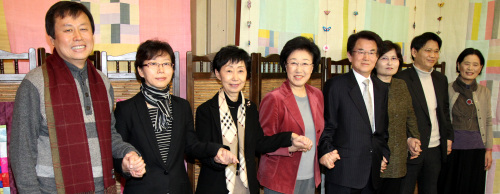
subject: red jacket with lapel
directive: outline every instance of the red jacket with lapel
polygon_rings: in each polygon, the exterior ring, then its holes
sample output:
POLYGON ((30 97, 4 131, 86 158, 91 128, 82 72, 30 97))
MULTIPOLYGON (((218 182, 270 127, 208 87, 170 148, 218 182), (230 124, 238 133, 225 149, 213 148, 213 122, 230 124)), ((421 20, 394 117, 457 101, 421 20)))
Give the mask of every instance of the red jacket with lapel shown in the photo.
MULTIPOLYGON (((264 131, 264 135, 269 136, 281 132, 290 131, 300 135, 305 135, 305 126, 299 109, 294 96, 289 85, 288 79, 278 88, 272 91, 265 96, 260 104, 259 116, 261 125, 264 131)), ((289 153, 287 148, 281 148, 274 152, 262 155, 259 166, 258 174, 258 178, 261 185, 275 191, 286 193, 293 193, 302 152, 289 153)), ((321 90, 306 84, 305 86, 310 106, 316 132, 316 137, 315 141, 317 145, 324 128, 324 118, 323 114, 324 108, 324 100, 321 90)), ((315 173, 314 177, 316 186, 318 186, 321 180, 318 160, 315 160, 315 164, 314 169, 315 173)), ((317 151, 315 156, 317 159, 317 151)))

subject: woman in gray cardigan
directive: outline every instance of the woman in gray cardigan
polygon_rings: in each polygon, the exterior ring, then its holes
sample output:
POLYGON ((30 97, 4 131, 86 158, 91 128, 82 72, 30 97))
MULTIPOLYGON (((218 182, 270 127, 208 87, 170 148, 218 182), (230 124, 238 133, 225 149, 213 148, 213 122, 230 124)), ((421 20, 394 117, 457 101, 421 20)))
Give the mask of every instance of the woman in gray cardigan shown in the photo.
POLYGON ((448 89, 449 93, 452 124, 454 130, 455 140, 446 165, 443 165, 440 176, 439 189, 439 193, 485 193, 485 174, 492 164, 492 146, 493 142, 491 104, 491 91, 487 88, 476 83, 477 76, 481 74, 485 61, 483 56, 479 50, 471 48, 467 48, 458 56, 456 64, 456 70, 459 74, 456 80, 450 84, 448 89))
POLYGON ((383 45, 380 49, 380 56, 373 71, 377 78, 381 80, 388 85, 389 90, 388 97, 388 114, 389 122, 388 127, 389 137, 388 144, 391 154, 390 160, 386 169, 381 173, 382 183, 378 193, 399 193, 402 178, 406 175, 406 163, 408 156, 407 150, 410 150, 410 158, 416 158, 420 153, 420 134, 418 130, 416 117, 414 111, 412 103, 412 99, 407 87, 403 80, 391 77, 401 69, 402 60, 401 49, 398 45, 389 41, 384 41, 383 45))

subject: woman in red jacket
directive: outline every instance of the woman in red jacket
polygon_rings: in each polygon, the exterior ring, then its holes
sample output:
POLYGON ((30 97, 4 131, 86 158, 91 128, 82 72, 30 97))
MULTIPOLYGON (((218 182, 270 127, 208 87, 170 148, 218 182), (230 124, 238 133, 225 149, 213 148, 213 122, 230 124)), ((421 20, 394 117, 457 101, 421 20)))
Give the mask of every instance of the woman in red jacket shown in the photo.
POLYGON ((273 152, 282 147, 289 147, 293 150, 310 148, 312 143, 304 137, 292 132, 283 132, 265 136, 259 123, 259 114, 257 110, 257 105, 246 99, 242 91, 249 76, 248 72, 251 68, 250 57, 246 51, 235 46, 225 46, 215 56, 212 65, 212 70, 221 83, 222 87, 212 98, 199 106, 196 112, 196 133, 201 141, 222 144, 234 155, 238 156, 239 163, 227 165, 215 164, 219 160, 205 159, 200 159, 201 167, 196 192, 198 194, 220 194, 224 193, 237 194, 259 194, 259 184, 257 180, 257 173, 255 155, 273 152))
POLYGON ((320 58, 320 51, 313 41, 304 37, 296 37, 285 44, 280 56, 280 67, 287 72, 287 80, 278 88, 272 91, 265 96, 260 105, 259 118, 265 135, 268 136, 282 132, 293 132, 299 135, 303 135, 312 140, 313 144, 311 150, 301 150, 302 152, 294 152, 293 148, 281 148, 273 152, 262 155, 259 166, 258 177, 260 183, 264 188, 264 193, 297 193, 314 194, 316 188, 321 181, 316 147, 324 127, 324 119, 323 114, 324 108, 324 101, 322 93, 320 90, 305 83, 310 79, 313 71, 318 69, 320 58))

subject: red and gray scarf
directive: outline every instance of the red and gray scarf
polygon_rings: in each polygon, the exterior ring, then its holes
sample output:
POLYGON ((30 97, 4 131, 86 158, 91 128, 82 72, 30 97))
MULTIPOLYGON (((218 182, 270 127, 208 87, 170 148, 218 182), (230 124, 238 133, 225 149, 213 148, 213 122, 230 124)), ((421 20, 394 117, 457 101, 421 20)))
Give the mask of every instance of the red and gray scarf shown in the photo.
MULTIPOLYGON (((54 170, 56 185, 58 193, 94 193, 95 189, 92 170, 92 167, 83 113, 79 95, 74 79, 69 69, 64 61, 54 48, 53 54, 46 58, 46 63, 42 67, 44 82, 44 93, 45 105, 54 170)), ((88 59, 87 62, 88 79, 100 148, 104 180, 105 193, 116 193, 115 181, 112 176, 113 164, 111 145, 111 118, 107 91, 103 81, 96 69, 88 59)))

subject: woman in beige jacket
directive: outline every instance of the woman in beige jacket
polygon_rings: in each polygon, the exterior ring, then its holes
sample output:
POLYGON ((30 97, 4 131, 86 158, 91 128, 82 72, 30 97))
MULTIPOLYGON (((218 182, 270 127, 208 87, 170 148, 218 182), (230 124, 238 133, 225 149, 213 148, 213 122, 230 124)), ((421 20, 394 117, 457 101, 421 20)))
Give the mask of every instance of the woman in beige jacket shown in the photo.
POLYGON ((491 167, 492 161, 492 145, 493 141, 492 126, 491 103, 491 91, 487 88, 481 85, 477 84, 476 79, 483 69, 485 60, 479 50, 471 48, 466 48, 459 56, 456 63, 456 68, 459 75, 455 81, 449 85, 449 90, 450 106, 452 125, 454 130, 455 140, 452 147, 452 151, 448 159, 447 164, 442 167, 440 178, 440 193, 484 193, 485 185, 485 173, 491 167))

